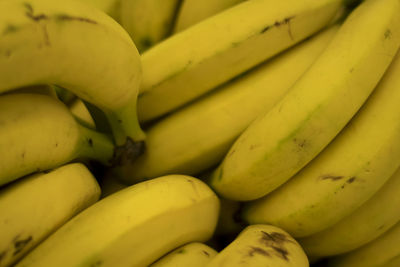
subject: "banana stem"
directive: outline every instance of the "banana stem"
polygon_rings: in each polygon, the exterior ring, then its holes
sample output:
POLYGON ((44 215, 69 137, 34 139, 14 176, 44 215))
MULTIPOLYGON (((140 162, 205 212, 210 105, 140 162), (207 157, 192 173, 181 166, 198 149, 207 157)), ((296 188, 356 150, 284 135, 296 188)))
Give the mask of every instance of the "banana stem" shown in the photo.
POLYGON ((118 165, 125 164, 129 164, 129 162, 133 162, 136 158, 144 152, 144 143, 145 135, 140 126, 137 115, 136 106, 136 96, 129 104, 117 110, 110 111, 105 113, 108 119, 113 134, 114 140, 117 146, 116 149, 117 154, 115 160, 118 165))
POLYGON ((80 144, 78 154, 78 158, 87 158, 91 159, 96 160, 107 166, 111 165, 113 161, 114 153, 115 146, 111 138, 107 135, 96 131, 79 124, 80 129, 81 133, 81 140, 82 144, 80 144))

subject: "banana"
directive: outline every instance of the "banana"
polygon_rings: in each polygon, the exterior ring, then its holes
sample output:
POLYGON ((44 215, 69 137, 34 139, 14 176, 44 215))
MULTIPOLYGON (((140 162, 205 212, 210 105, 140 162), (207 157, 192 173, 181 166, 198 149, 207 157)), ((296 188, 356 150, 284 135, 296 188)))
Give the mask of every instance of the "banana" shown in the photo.
MULTIPOLYGON (((340 133, 314 160, 282 186, 270 194, 258 200, 245 204, 243 216, 247 223, 270 223, 282 228, 289 232, 293 237, 303 237, 311 235, 330 227, 352 213, 375 194, 394 173, 400 165, 400 97, 400 78, 398 74, 400 70, 400 52, 399 52, 377 87, 363 106, 350 122, 340 133)), ((370 0, 364 3, 384 3, 383 0, 376 1, 370 0)), ((389 0, 385 3, 392 2, 400 2, 389 0)), ((374 11, 379 12, 378 7, 374 11)))
POLYGON ((219 13, 244 1, 245 0, 204 0, 200 1, 194 0, 183 0, 176 19, 173 32, 176 33, 186 29, 195 24, 207 18, 219 13))
POLYGON ((377 84, 395 55, 400 45, 400 4, 398 0, 370 0, 362 3, 349 15, 330 44, 308 70, 273 108, 258 117, 238 138, 212 176, 210 184, 220 195, 234 200, 249 201, 267 195, 288 180, 311 160, 337 135, 365 101, 377 84))
POLYGON ((281 229, 271 225, 264 225, 260 224, 247 226, 237 237, 237 238, 215 256, 206 267, 220 267, 224 266, 228 267, 243 266, 255 267, 262 266, 287 267, 291 266, 296 267, 308 267, 309 265, 307 257, 302 249, 295 239, 294 239, 287 233, 281 229))
POLYGON ((400 169, 398 169, 392 177, 386 182, 382 188, 360 207, 351 214, 332 226, 322 231, 310 236, 298 240, 309 257, 314 258, 318 258, 335 255, 348 252, 365 244, 376 238, 386 231, 400 220, 400 169))
POLYGON ((33 172, 47 170, 61 165, 76 159, 87 158, 97 160, 106 165, 113 159, 114 151, 114 144, 109 137, 78 124, 66 106, 60 101, 51 96, 36 94, 24 94, 9 94, 0 96, 0 154, 5 155, 0 162, 0 186, 33 172))
POLYGON ((48 236, 75 215, 96 202, 100 196, 100 189, 98 184, 94 177, 84 165, 80 163, 73 163, 54 169, 47 173, 40 173, 29 176, 17 182, 4 187, 0 191, 0 267, 10 266, 41 242, 48 236))
POLYGON ((398 245, 400 238, 400 222, 376 239, 357 249, 345 254, 339 255, 330 259, 327 266, 332 267, 387 267, 394 266, 398 267, 399 265, 394 264, 400 262, 400 248, 398 245))
POLYGON ((157 178, 128 187, 101 200, 76 216, 22 259, 15 267, 31 266, 55 266, 59 267, 82 266, 116 266, 121 267, 128 266, 132 267, 147 266, 170 251, 189 242, 203 242, 211 238, 217 222, 219 207, 219 200, 212 190, 204 183, 198 179, 192 177, 180 175, 172 175, 157 178))
POLYGON ((143 77, 138 98, 138 112, 139 120, 143 122, 151 120, 167 113, 200 96, 249 69, 317 32, 328 24, 342 5, 342 0, 288 0, 284 1, 264 0, 254 0, 241 3, 210 18, 204 20, 186 30, 174 35, 142 54, 143 77))
POLYGON ((120 176, 130 183, 171 173, 178 173, 192 175, 218 164, 223 158, 234 141, 240 134, 262 111, 270 109, 289 89, 306 70, 323 50, 338 30, 338 26, 333 26, 287 51, 274 59, 267 62, 231 82, 199 100, 157 122, 146 130, 146 150, 143 155, 139 156, 133 164, 120 168, 120 176))
POLYGON ((120 18, 121 24, 125 28, 132 38, 140 53, 142 53, 159 42, 168 37, 171 33, 177 12, 180 6, 181 0, 120 0, 120 18))
POLYGON ((142 148, 144 135, 138 123, 136 113, 136 104, 138 89, 141 78, 141 64, 139 54, 128 34, 119 24, 103 12, 92 6, 72 0, 59 2, 51 0, 2 0, 0 4, 0 31, 2 35, 0 41, 0 93, 33 84, 54 84, 69 90, 81 98, 96 105, 106 113, 114 135, 115 141, 118 146, 129 146, 133 143, 142 148))
POLYGON ((203 267, 218 253, 214 249, 202 243, 198 242, 192 242, 178 248, 172 251, 155 262, 149 266, 151 267, 203 267))

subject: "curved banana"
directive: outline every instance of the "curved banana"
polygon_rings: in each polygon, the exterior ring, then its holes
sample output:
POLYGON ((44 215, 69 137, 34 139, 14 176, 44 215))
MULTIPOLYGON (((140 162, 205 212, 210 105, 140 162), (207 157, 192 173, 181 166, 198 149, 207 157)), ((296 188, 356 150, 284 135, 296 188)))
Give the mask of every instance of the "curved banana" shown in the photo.
POLYGON ((60 267, 81 266, 114 266, 122 267, 126 266, 135 267, 147 266, 170 251, 189 242, 203 242, 211 238, 217 222, 219 207, 218 198, 206 184, 196 178, 180 175, 171 175, 157 178, 128 187, 101 200, 76 216, 63 226, 55 233, 28 254, 15 267, 30 266, 56 266, 60 267))
POLYGON ((100 193, 100 189, 96 180, 86 167, 80 163, 75 163, 62 166, 47 173, 40 173, 29 176, 17 182, 4 187, 0 191, 0 267, 10 266, 41 242, 48 236, 75 215, 94 203, 99 199, 100 193))
POLYGON ((157 122, 146 130, 146 150, 133 164, 122 167, 119 175, 131 183, 137 181, 171 173, 178 173, 192 175, 218 164, 223 158, 234 141, 257 116, 264 111, 272 108, 274 104, 280 100, 289 89, 314 61, 337 32, 339 26, 334 26, 318 34, 314 37, 298 45, 279 56, 227 84, 203 98, 157 122))
POLYGON ((264 0, 254 0, 241 3, 210 18, 204 20, 186 30, 174 35, 142 54, 143 76, 138 101, 138 114, 140 122, 149 121, 169 112, 198 97, 282 51, 317 32, 328 24, 342 5, 342 0, 288 0, 284 1, 264 0))
POLYGON ((200 1, 196 0, 183 0, 176 19, 173 32, 176 33, 186 29, 195 24, 207 18, 219 13, 244 1, 245 0, 204 0, 200 1))
MULTIPOLYGON (((245 205, 243 216, 248 223, 271 223, 286 230, 295 237, 303 237, 311 235, 330 227, 352 213, 366 201, 374 195, 395 172, 400 165, 400 91, 400 54, 399 52, 377 87, 360 110, 350 122, 330 144, 308 165, 281 187, 265 197, 245 205)), ((374 3, 374 0, 370 0, 364 3, 374 3)))
POLYGON ((387 231, 382 235, 376 239, 357 249, 345 254, 339 255, 330 259, 328 262, 328 267, 383 267, 398 266, 400 265, 393 265, 400 262, 400 248, 398 245, 400 238, 400 222, 394 226, 387 231))
POLYGON ((315 234, 298 240, 309 257, 314 258, 318 258, 330 256, 348 252, 365 244, 376 238, 386 231, 400 220, 400 169, 398 169, 392 177, 386 182, 382 188, 360 207, 351 214, 344 218, 334 225, 326 229, 315 234))
POLYGON ((141 77, 141 66, 140 57, 137 50, 129 36, 119 24, 103 12, 92 6, 73 0, 64 1, 42 0, 2 0, 0 4, 0 31, 1 35, 0 43, 0 93, 33 84, 53 84, 58 85, 71 91, 79 97, 97 106, 104 111, 107 116, 112 129, 117 146, 131 145, 136 142, 138 147, 142 146, 144 136, 137 121, 136 110, 137 93, 141 77))
POLYGON ((149 266, 151 267, 203 267, 218 253, 214 249, 202 243, 196 242, 192 242, 178 248, 172 251, 155 262, 149 266))
MULTIPOLYGON (((140 53, 141 53, 168 37, 171 33, 177 12, 180 6, 181 0, 120 0, 120 22, 130 35, 140 53)), ((174 51, 175 54, 180 51, 174 51)))
POLYGON ((373 90, 394 57, 400 45, 400 4, 398 0, 371 0, 361 4, 349 15, 330 44, 308 70, 275 106, 252 123, 235 142, 226 156, 213 175, 211 182, 212 187, 222 196, 236 200, 249 201, 265 196, 288 180, 316 156, 337 135, 365 101, 373 90))
POLYGON ((104 164, 109 165, 114 155, 114 144, 109 137, 78 124, 66 106, 60 101, 51 96, 36 94, 24 94, 9 94, 0 96, 0 154, 5 155, 0 162, 0 186, 34 172, 47 170, 61 165, 75 159, 86 158, 97 160, 104 164))
POLYGON ((206 267, 233 267, 237 266, 260 267, 264 266, 285 267, 308 267, 309 265, 308 259, 300 245, 287 233, 281 229, 271 225, 260 225, 251 225, 247 227, 225 248, 216 255, 206 267))

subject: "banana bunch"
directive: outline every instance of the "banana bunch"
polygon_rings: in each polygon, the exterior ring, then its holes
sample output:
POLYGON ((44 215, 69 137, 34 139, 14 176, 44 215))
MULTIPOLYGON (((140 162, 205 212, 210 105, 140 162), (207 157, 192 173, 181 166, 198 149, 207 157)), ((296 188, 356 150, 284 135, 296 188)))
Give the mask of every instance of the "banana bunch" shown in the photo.
POLYGON ((345 126, 367 99, 385 72, 395 55, 400 45, 400 18, 398 14, 400 3, 396 0, 373 0, 364 2, 351 13, 328 46, 307 71, 301 77, 284 97, 269 110, 257 118, 236 140, 210 179, 210 183, 215 190, 224 197, 242 201, 255 200, 268 194, 286 182, 324 149, 345 126))
POLYGON ((131 164, 122 167, 118 176, 122 177, 131 183, 145 179, 153 178, 163 174, 178 173, 194 175, 211 167, 221 161, 234 141, 261 112, 271 109, 287 92, 296 81, 307 69, 325 48, 336 33, 339 26, 334 25, 308 40, 303 42, 286 52, 233 80, 212 93, 158 121, 146 129, 146 151, 131 164))
POLYGON ((395 244, 400 240, 400 50, 400 0, 213 0, 67 0, 59 2, 48 0, 0 0, 0 267, 145 266, 159 267, 274 266, 279 267, 400 266, 400 251, 395 244))

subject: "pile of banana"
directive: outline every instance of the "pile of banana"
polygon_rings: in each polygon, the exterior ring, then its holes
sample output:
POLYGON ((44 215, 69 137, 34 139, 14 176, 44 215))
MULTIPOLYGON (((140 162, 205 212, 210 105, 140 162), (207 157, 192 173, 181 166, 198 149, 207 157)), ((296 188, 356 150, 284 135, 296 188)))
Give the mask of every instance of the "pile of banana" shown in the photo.
POLYGON ((0 0, 0 267, 69 267, 76 266, 99 267, 232 267, 236 266, 307 267, 400 267, 400 151, 400 0, 122 0, 0 0))

